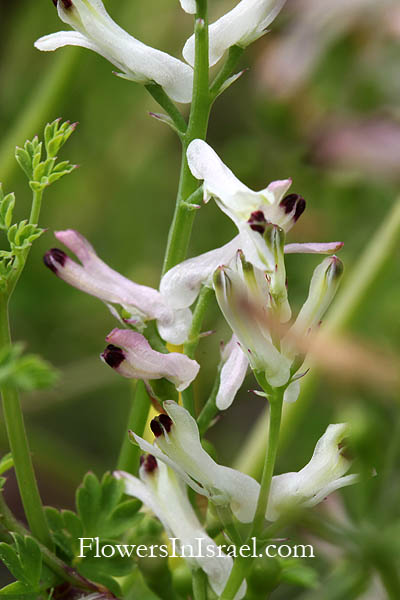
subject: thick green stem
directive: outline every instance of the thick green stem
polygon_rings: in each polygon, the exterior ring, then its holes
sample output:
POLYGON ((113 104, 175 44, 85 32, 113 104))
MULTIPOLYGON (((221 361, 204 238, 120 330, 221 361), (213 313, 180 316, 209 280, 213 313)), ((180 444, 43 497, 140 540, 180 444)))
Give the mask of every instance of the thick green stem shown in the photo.
POLYGON ((129 441, 128 430, 131 430, 142 437, 148 417, 150 406, 150 401, 143 381, 139 380, 136 385, 134 392, 134 396, 129 416, 127 428, 124 434, 123 440, 118 460, 117 468, 128 472, 132 474, 136 474, 139 466, 140 448, 129 441))
MULTIPOLYGON (((49 529, 44 513, 35 477, 25 429, 18 391, 14 385, 9 384, 2 387, 3 413, 12 455, 21 498, 28 523, 33 535, 46 546, 52 548, 52 541, 49 529)), ((1 296, 0 301, 0 348, 11 346, 8 318, 8 298, 1 296)))
POLYGON ((209 69, 208 60, 208 33, 207 0, 198 0, 195 21, 195 58, 193 92, 193 98, 187 131, 183 137, 182 160, 178 193, 173 220, 170 228, 163 268, 163 274, 183 260, 186 256, 195 214, 196 212, 187 207, 186 201, 199 185, 191 173, 186 158, 186 151, 191 141, 197 138, 204 139, 206 135, 211 104, 209 93, 208 73, 209 69))
POLYGON ((252 561, 250 559, 236 558, 231 572, 228 580, 219 600, 233 600, 240 588, 246 576, 252 561))
POLYGON ((251 537, 261 535, 265 521, 272 478, 274 471, 278 446, 282 412, 283 396, 282 388, 277 388, 270 397, 269 422, 269 430, 267 451, 265 456, 260 490, 254 519, 252 528, 251 537))
POLYGON ((33 192, 33 198, 30 216, 29 222, 32 224, 38 225, 41 208, 43 193, 43 191, 37 191, 33 192))

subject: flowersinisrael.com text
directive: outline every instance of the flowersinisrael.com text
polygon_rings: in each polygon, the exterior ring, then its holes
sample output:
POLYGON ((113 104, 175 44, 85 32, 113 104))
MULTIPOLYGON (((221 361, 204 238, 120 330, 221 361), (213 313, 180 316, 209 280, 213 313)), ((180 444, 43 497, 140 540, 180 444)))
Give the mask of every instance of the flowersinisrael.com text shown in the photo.
POLYGON ((225 544, 217 546, 205 543, 205 538, 195 538, 196 544, 185 545, 180 543, 179 538, 169 538, 169 544, 136 545, 132 544, 102 544, 99 537, 89 538, 79 538, 80 546, 79 558, 84 558, 88 555, 98 558, 111 558, 118 556, 129 558, 135 557, 144 558, 173 557, 194 558, 231 556, 233 558, 256 558, 266 556, 270 558, 278 557, 283 558, 315 558, 314 549, 311 544, 299 544, 292 546, 288 544, 269 544, 261 551, 257 547, 257 541, 255 537, 251 538, 250 543, 239 546, 231 544, 225 544))

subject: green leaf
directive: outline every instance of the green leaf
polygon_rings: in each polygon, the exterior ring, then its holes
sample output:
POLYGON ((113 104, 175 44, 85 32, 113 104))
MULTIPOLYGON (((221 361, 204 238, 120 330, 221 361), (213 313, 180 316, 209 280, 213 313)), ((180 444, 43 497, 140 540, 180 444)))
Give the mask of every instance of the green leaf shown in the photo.
POLYGON ((35 590, 39 585, 42 569, 42 555, 38 544, 32 537, 28 536, 23 537, 19 534, 13 533, 13 535, 21 566, 23 573, 23 578, 19 577, 20 580, 29 584, 35 590))
POLYGON ((85 529, 86 534, 89 536, 93 534, 94 536, 98 535, 96 528, 98 521, 100 509, 101 495, 101 488, 100 483, 96 476, 92 473, 87 473, 81 485, 78 489, 76 495, 76 504, 79 516, 85 529))
POLYGON ((6 543, 2 542, 0 545, 0 558, 4 563, 13 576, 18 580, 24 580, 24 573, 18 556, 16 551, 13 547, 6 543))
POLYGON ((141 507, 142 503, 138 500, 134 499, 130 499, 118 505, 111 514, 105 525, 106 534, 114 538, 133 526, 133 522, 141 507))
POLYGON ((1 200, 0 205, 0 229, 8 230, 11 225, 12 221, 13 212, 15 204, 15 193, 10 193, 1 200))
POLYGON ((13 463, 13 458, 11 453, 8 453, 2 457, 0 461, 0 475, 1 475, 11 468, 13 467, 14 461, 13 463))
POLYGON ((25 585, 21 581, 17 581, 8 585, 0 590, 0 596, 3 595, 9 600, 37 600, 38 595, 38 591, 31 588, 25 585))
POLYGON ((73 539, 77 540, 82 537, 84 537, 84 531, 82 523, 78 516, 72 511, 68 510, 62 510, 62 516, 65 529, 70 533, 73 539))

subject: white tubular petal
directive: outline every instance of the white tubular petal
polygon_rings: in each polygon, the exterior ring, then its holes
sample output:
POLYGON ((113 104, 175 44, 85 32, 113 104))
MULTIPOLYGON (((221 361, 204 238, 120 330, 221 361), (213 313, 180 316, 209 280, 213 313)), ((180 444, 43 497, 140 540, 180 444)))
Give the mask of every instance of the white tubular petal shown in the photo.
MULTIPOLYGON (((60 19, 70 25, 86 38, 89 42, 83 42, 75 37, 70 38, 71 42, 65 40, 58 40, 58 47, 71 43, 73 45, 82 45, 95 51, 104 57, 121 70, 124 77, 140 83, 158 83, 172 99, 178 102, 186 103, 191 102, 193 78, 193 69, 183 62, 161 51, 148 46, 137 40, 117 25, 107 13, 102 2, 98 0, 74 0, 71 5, 67 6, 60 0, 57 6, 60 19)), ((55 49, 55 46, 42 49, 55 49)), ((56 42, 50 40, 50 46, 56 42)), ((40 43, 48 45, 48 41, 40 43)))
POLYGON ((197 375, 200 367, 197 362, 180 353, 163 354, 153 350, 145 337, 139 333, 131 330, 114 329, 105 339, 112 347, 106 349, 102 355, 103 360, 123 376, 130 378, 138 378, 146 380, 165 378, 172 382, 178 391, 186 389, 197 375), (118 351, 121 347, 124 352, 118 351))
POLYGON ((296 505, 313 506, 322 500, 330 493, 341 487, 352 484, 358 479, 357 475, 342 477, 348 470, 352 463, 341 454, 340 443, 347 434, 348 428, 346 424, 329 425, 324 434, 317 443, 312 457, 309 463, 298 472, 288 473, 273 477, 272 482, 267 514, 267 518, 272 521, 277 519, 283 513, 296 505))
POLYGON ((38 39, 34 44, 37 49, 43 51, 54 51, 61 47, 67 46, 67 45, 83 47, 94 51, 99 52, 98 46, 81 33, 73 31, 60 31, 55 33, 44 36, 38 39))
MULTIPOLYGON (((116 472, 115 476, 124 480, 126 493, 142 500, 154 513, 160 520, 170 536, 179 540, 178 549, 185 545, 185 556, 190 555, 190 547, 195 558, 187 558, 188 562, 194 567, 199 567, 207 574, 210 585, 217 595, 221 594, 229 577, 233 564, 232 558, 225 555, 220 556, 217 545, 206 533, 202 527, 188 499, 185 486, 181 484, 174 473, 163 462, 158 462, 156 467, 152 472, 148 473, 143 465, 140 470, 141 481, 125 472, 116 472), (210 549, 214 549, 214 557, 209 556, 210 549)), ((246 592, 246 585, 242 586, 234 599, 241 600, 246 592)))
POLYGON ((180 0, 180 2, 182 9, 186 12, 190 14, 195 14, 196 12, 196 0, 180 0))
POLYGON ((240 239, 237 235, 235 238, 223 246, 195 257, 186 260, 172 268, 163 276, 160 286, 160 291, 167 304, 176 309, 182 309, 191 306, 199 294, 202 285, 212 285, 212 276, 216 268, 222 264, 226 264, 231 261, 239 247, 240 243, 240 239))
POLYGON ((239 345, 236 337, 234 334, 230 341, 226 346, 223 353, 223 357, 225 361, 220 374, 220 383, 216 399, 216 405, 219 410, 226 410, 232 403, 245 378, 249 363, 248 358, 243 352, 239 345))
POLYGON ((61 251, 54 249, 49 251, 45 256, 45 264, 62 279, 71 285, 89 294, 97 297, 108 304, 112 303, 119 304, 134 316, 139 321, 151 319, 157 319, 160 333, 165 340, 173 344, 179 345, 186 340, 190 329, 192 318, 190 310, 183 310, 175 311, 168 306, 159 292, 147 286, 140 285, 131 281, 112 269, 99 258, 91 244, 77 231, 69 229, 55 233, 56 238, 60 241, 78 257, 82 265, 77 264, 61 251))
POLYGON ((300 382, 301 381, 298 380, 291 382, 284 392, 284 396, 283 398, 284 402, 289 403, 293 403, 297 400, 300 393, 300 382))
MULTIPOLYGON (((196 421, 190 415, 187 410, 172 401, 166 401, 163 406, 170 419, 168 426, 164 427, 166 416, 160 416, 155 419, 158 431, 157 430, 156 445, 162 454, 154 454, 166 463, 165 456, 169 459, 168 464, 179 473, 186 472, 185 481, 198 492, 210 498, 215 505, 230 505, 233 512, 237 518, 243 522, 249 522, 253 519, 258 496, 259 484, 252 478, 238 471, 217 464, 207 453, 202 446, 196 421)), ((146 448, 141 441, 137 441, 142 447, 146 448)))
POLYGON ((168 455, 163 452, 155 443, 154 446, 139 436, 132 432, 132 435, 140 448, 145 452, 151 454, 171 468, 197 493, 208 496, 207 491, 195 482, 184 470, 181 466, 174 461, 170 459, 168 455))
POLYGON ((285 245, 284 250, 285 254, 301 253, 314 254, 332 254, 340 250, 344 246, 343 242, 330 242, 328 243, 293 243, 285 245))
POLYGON ((204 190, 205 198, 215 197, 221 200, 222 204, 221 209, 225 211, 232 219, 232 213, 235 215, 241 215, 247 220, 251 213, 257 209, 260 201, 257 193, 251 190, 237 179, 230 169, 226 166, 212 148, 207 143, 199 139, 195 139, 189 144, 187 152, 188 165, 194 177, 204 181, 204 190))
MULTIPOLYGON (((245 47, 265 33, 268 26, 276 17, 284 5, 286 0, 242 0, 233 9, 211 25, 209 28, 209 58, 210 66, 214 65, 230 47, 237 45, 245 47)), ((186 43, 183 50, 183 55, 186 61, 193 66, 194 62, 194 37, 192 36, 186 43)))

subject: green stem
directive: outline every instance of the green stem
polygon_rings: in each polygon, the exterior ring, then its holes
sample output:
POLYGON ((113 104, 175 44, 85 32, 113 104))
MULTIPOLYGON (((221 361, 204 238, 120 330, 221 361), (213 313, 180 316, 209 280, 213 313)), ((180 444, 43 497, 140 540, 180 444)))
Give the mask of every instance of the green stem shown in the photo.
POLYGON ((244 48, 237 46, 232 46, 229 50, 228 57, 225 63, 210 86, 210 94, 212 98, 213 102, 219 94, 222 86, 228 79, 244 51, 244 48))
MULTIPOLYGON (((203 287, 198 299, 194 313, 191 329, 188 340, 184 345, 184 353, 188 356, 193 359, 195 354, 196 349, 199 342, 202 324, 208 306, 213 294, 213 290, 207 287, 203 287)), ((193 383, 187 389, 182 392, 182 402, 184 407, 189 411, 192 416, 195 416, 195 405, 193 389, 193 383)))
POLYGON ((184 345, 184 352, 189 358, 194 358, 195 352, 200 339, 200 335, 202 326, 206 311, 213 296, 213 289, 206 286, 204 286, 199 295, 195 310, 194 310, 191 328, 187 341, 184 345))
POLYGON ((184 134, 187 128, 187 124, 183 116, 179 110, 176 106, 171 100, 160 85, 153 83, 145 86, 148 91, 156 101, 168 114, 171 118, 176 128, 180 134, 184 134))
MULTIPOLYGON (((3 413, 15 469, 19 489, 24 509, 29 526, 33 534, 37 539, 50 548, 52 547, 52 541, 50 531, 44 513, 35 476, 25 429, 18 391, 14 384, 3 385, 2 390, 3 413)), ((9 347, 11 343, 8 318, 8 298, 1 296, 0 301, 0 348, 9 347)))
MULTIPOLYGON (((343 286, 339 292, 331 311, 324 325, 324 331, 331 333, 336 333, 342 330, 346 326, 368 292, 370 287, 380 273, 400 235, 400 200, 397 200, 386 218, 378 229, 358 261, 349 272, 343 286)), ((289 442, 295 428, 309 409, 313 399, 312 391, 316 383, 318 374, 315 365, 304 379, 300 396, 294 404, 285 406, 282 417, 282 421, 280 447, 289 442)), ((265 431, 260 422, 258 422, 249 436, 238 460, 234 467, 255 477, 259 476, 267 442, 265 431)))
POLYGON ((216 417, 219 411, 216 405, 216 399, 220 383, 220 366, 210 395, 206 403, 201 411, 199 416, 197 420, 200 436, 202 436, 205 434, 214 418, 216 417))
MULTIPOLYGON (((136 384, 134 395, 128 421, 128 429, 133 431, 142 437, 148 417, 150 406, 150 401, 143 381, 139 380, 136 384)), ((129 441, 128 430, 124 432, 123 441, 120 452, 117 465, 117 469, 126 471, 133 474, 137 473, 139 465, 140 452, 140 448, 129 441)))
POLYGON ((237 528, 235 523, 234 518, 232 511, 229 506, 215 506, 215 510, 218 517, 224 529, 233 543, 237 546, 241 546, 243 541, 241 536, 237 528))
POLYGON ((41 208, 43 193, 43 191, 37 191, 33 192, 33 198, 30 216, 29 221, 32 224, 38 225, 41 208))
POLYGON ((187 131, 182 140, 182 159, 179 185, 175 210, 169 233, 163 268, 163 274, 183 260, 186 256, 192 228, 196 212, 192 210, 186 205, 186 201, 199 185, 191 173, 187 163, 186 152, 191 141, 197 138, 204 139, 206 135, 211 104, 209 93, 208 73, 209 69, 208 60, 208 31, 207 0, 198 0, 195 21, 195 59, 193 89, 193 98, 187 131))
POLYGON ((282 412, 283 396, 283 388, 275 388, 274 395, 270 395, 269 426, 268 444, 265 457, 260 490, 254 520, 250 537, 256 537, 262 533, 263 527, 265 521, 272 478, 274 471, 278 446, 282 412))
POLYGON ((192 579, 193 596, 194 600, 207 600, 207 577, 205 573, 200 569, 193 570, 192 579))
POLYGON ((233 600, 240 588, 247 574, 248 569, 251 565, 251 560, 247 559, 240 558, 236 558, 228 580, 219 600, 233 600))

